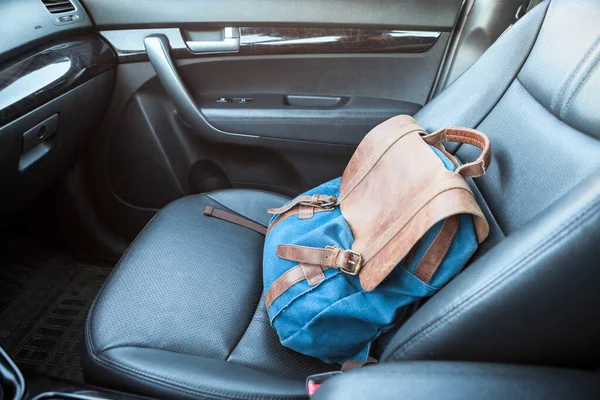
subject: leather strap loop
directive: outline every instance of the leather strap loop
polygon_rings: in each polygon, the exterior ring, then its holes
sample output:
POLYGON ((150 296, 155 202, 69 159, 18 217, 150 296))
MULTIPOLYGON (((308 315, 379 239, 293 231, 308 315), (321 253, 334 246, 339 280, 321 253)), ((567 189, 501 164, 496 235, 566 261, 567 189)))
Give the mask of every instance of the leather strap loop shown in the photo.
MULTIPOLYGON (((284 220, 291 216, 298 215, 300 219, 300 207, 295 207, 278 216, 269 226, 267 230, 267 234, 276 226, 284 220)), ((334 209, 328 208, 317 208, 311 207, 314 213, 331 211, 334 209)))
POLYGON ((484 174, 491 162, 492 153, 491 148, 491 143, 487 135, 477 130, 473 129, 457 127, 447 127, 439 130, 428 135, 421 137, 428 145, 436 146, 444 141, 469 144, 479 148, 483 151, 478 158, 472 162, 464 164, 457 168, 455 172, 466 178, 471 177, 478 177, 484 174))
POLYGON ((319 266, 301 264, 302 269, 304 273, 305 277, 308 282, 310 286, 314 286, 322 282, 325 278, 324 272, 324 268, 327 269, 327 267, 323 267, 319 266))
POLYGON ((305 206, 306 205, 301 205, 300 207, 299 205, 299 210, 298 215, 299 213, 299 219, 303 220, 307 219, 311 219, 314 215, 314 213, 315 207, 305 206))

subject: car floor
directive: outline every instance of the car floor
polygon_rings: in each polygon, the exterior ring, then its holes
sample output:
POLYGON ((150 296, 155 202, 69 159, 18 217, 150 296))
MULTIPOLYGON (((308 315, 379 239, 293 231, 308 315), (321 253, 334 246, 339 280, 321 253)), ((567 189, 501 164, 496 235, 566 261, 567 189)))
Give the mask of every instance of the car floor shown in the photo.
POLYGON ((112 260, 99 259, 53 248, 36 240, 24 238, 0 241, 0 344, 24 372, 34 372, 70 380, 82 382, 81 355, 85 322, 88 310, 90 306, 116 262, 112 260))

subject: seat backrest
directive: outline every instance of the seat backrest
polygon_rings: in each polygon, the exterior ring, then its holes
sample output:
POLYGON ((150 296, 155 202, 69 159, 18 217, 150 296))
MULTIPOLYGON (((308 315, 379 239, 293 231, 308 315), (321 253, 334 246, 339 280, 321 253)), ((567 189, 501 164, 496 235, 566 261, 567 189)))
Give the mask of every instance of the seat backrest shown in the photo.
MULTIPOLYGON (((488 218, 493 226, 492 233, 480 255, 464 272, 425 304, 396 332, 383 339, 382 360, 425 359, 519 362, 580 367, 596 365, 600 353, 600 169, 600 2, 596 0, 555 0, 543 2, 512 27, 460 78, 414 117, 429 131, 452 125, 476 128, 488 134, 493 142, 493 166, 475 183, 487 205, 488 218)), ((478 151, 465 145, 452 149, 463 162, 474 159, 478 151)))

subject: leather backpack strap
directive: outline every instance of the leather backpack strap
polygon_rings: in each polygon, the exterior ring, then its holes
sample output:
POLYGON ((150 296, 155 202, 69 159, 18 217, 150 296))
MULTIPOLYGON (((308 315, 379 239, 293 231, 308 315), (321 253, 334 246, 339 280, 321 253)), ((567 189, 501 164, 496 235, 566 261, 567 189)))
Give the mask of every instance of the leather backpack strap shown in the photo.
MULTIPOLYGON (((425 253, 414 271, 414 275, 425 283, 429 283, 431 279, 443 261, 451 245, 458 230, 460 221, 459 216, 453 215, 444 220, 442 227, 425 253)), ((418 247, 418 243, 414 245, 418 247)))
POLYGON ((265 303, 267 310, 277 298, 291 287, 300 282, 305 280, 306 278, 301 265, 299 264, 284 273, 277 279, 273 283, 270 287, 265 295, 265 303))
POLYGON ((457 168, 455 172, 466 178, 471 177, 478 177, 484 174, 491 162, 492 153, 491 148, 491 143, 488 137, 480 131, 473 129, 458 127, 447 127, 430 134, 422 137, 425 142, 430 145, 436 146, 444 141, 469 144, 479 148, 483 151, 476 160, 462 165, 457 168))
POLYGON ((307 280, 312 287, 326 278, 323 271, 329 268, 335 268, 352 275, 356 275, 360 270, 362 259, 359 254, 350 250, 343 250, 337 247, 330 246, 323 248, 284 244, 277 247, 277 256, 283 259, 299 262, 299 264, 287 271, 272 283, 265 295, 265 301, 267 309, 276 299, 290 288, 300 282, 307 280))
POLYGON ((264 226, 241 216, 228 212, 223 210, 217 209, 211 206, 206 206, 204 211, 204 215, 212 217, 235 224, 246 228, 254 231, 263 235, 264 236, 267 232, 267 228, 264 226))
POLYGON ((312 286, 316 285, 326 278, 323 271, 329 268, 315 265, 299 264, 282 274, 278 279, 276 279, 272 284, 265 295, 265 303, 267 310, 276 299, 294 285, 305 280, 312 286))
MULTIPOLYGON (((329 268, 337 268, 347 273, 353 268, 357 269, 353 275, 360 272, 362 259, 355 258, 361 256, 356 253, 345 251, 335 247, 324 248, 317 248, 293 245, 279 245, 277 255, 285 259, 296 261, 300 259, 307 260, 318 264, 309 264, 305 262, 297 265, 286 272, 273 282, 265 296, 266 307, 269 308, 276 299, 294 285, 305 280, 312 286, 316 285, 326 278, 322 272, 329 268)), ((443 260, 458 229, 459 217, 455 215, 449 217, 419 263, 414 273, 417 277, 426 283, 429 282, 443 260)))
POLYGON ((277 256, 283 259, 294 261, 304 264, 328 267, 339 269, 351 275, 356 275, 360 270, 362 259, 361 255, 351 250, 343 250, 337 247, 332 246, 328 246, 324 248, 320 248, 296 245, 290 245, 282 244, 277 247, 277 256))

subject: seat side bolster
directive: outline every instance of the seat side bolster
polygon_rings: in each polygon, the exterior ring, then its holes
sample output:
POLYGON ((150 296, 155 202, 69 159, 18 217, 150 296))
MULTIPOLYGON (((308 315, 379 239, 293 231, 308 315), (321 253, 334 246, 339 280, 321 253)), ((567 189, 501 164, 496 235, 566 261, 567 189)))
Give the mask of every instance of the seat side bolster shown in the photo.
POLYGON ((425 359, 540 363, 559 366, 590 364, 600 356, 600 347, 591 345, 597 338, 597 322, 600 317, 600 309, 584 305, 600 303, 600 292, 597 287, 600 271, 597 267, 600 256, 600 174, 594 174, 575 189, 485 254, 423 306, 394 335, 382 356, 383 360, 425 359))

